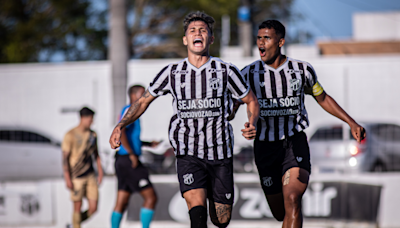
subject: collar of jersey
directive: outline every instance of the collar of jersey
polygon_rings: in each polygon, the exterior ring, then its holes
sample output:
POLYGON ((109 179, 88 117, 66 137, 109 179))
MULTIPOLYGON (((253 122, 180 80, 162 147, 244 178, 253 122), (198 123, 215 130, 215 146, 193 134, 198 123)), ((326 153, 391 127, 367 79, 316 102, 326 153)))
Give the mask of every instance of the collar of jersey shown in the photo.
POLYGON ((198 68, 192 64, 190 62, 187 57, 186 59, 185 57, 185 61, 189 64, 190 64, 190 66, 196 70, 200 70, 206 67, 210 61, 211 61, 213 57, 211 56, 209 56, 209 60, 201 66, 198 68))
POLYGON ((264 68, 267 68, 274 71, 280 71, 289 61, 289 57, 286 57, 285 63, 284 61, 279 67, 275 69, 276 68, 271 67, 267 64, 261 60, 258 61, 261 61, 263 64, 264 68))

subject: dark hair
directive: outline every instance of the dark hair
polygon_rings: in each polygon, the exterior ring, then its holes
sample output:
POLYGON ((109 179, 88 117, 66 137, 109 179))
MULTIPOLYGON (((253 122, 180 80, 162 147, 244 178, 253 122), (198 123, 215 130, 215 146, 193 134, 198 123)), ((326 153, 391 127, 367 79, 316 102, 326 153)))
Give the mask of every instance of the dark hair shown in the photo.
POLYGON ((198 11, 196 12, 189 13, 188 16, 187 14, 183 21, 184 33, 186 33, 186 29, 187 30, 190 23, 194 21, 202 21, 206 23, 212 35, 213 33, 213 26, 215 21, 213 17, 210 16, 203 12, 198 11))
POLYGON ((139 91, 139 89, 145 89, 145 87, 141 85, 135 85, 131 86, 128 90, 128 95, 130 95, 139 91))
POLYGON ((280 38, 284 38, 285 36, 285 29, 284 25, 280 22, 276 20, 266 20, 259 25, 259 29, 267 28, 269 29, 273 28, 278 36, 280 36, 280 38))
POLYGON ((95 112, 87 107, 83 107, 79 112, 79 113, 81 117, 86 116, 92 116, 96 113, 95 112))

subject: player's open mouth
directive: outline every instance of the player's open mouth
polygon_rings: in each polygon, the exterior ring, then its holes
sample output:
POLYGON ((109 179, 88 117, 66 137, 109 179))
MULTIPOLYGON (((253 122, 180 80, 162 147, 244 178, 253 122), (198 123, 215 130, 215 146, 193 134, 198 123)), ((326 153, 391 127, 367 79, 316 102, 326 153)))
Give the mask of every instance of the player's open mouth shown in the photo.
POLYGON ((195 47, 202 47, 203 46, 203 42, 200 38, 196 38, 193 43, 195 47))
POLYGON ((265 48, 261 47, 259 47, 260 55, 262 57, 264 57, 266 55, 265 48))

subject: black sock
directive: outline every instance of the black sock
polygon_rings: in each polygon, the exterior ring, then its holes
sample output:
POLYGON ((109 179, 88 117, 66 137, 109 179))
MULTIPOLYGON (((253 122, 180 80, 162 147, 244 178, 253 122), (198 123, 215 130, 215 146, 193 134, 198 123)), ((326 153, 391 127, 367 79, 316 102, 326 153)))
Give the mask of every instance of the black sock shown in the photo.
POLYGON ((207 228, 207 209, 203 206, 194 206, 189 212, 191 223, 191 228, 207 228))

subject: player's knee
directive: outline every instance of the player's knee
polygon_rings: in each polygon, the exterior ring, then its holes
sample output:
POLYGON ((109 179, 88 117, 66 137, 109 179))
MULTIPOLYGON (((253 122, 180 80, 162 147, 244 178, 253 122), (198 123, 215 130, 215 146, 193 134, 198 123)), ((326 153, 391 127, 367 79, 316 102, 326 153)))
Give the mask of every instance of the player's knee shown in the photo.
POLYGON ((299 210, 301 206, 301 195, 300 195, 296 193, 291 193, 286 197, 285 198, 285 210, 299 210))

